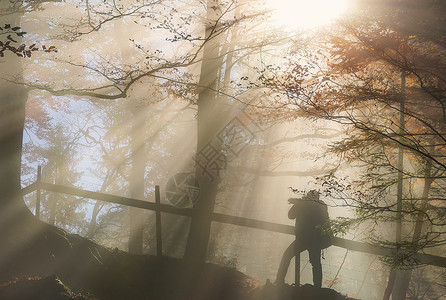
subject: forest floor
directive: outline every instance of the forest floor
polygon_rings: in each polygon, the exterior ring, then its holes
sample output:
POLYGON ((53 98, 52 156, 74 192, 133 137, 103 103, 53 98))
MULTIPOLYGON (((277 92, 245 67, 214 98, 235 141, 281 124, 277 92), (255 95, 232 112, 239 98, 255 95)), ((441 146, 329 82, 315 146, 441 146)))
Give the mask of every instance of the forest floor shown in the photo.
POLYGON ((349 299, 330 289, 316 289, 311 285, 305 285, 297 288, 289 285, 276 286, 268 282, 263 284, 236 270, 208 263, 191 269, 181 260, 172 258, 147 255, 133 255, 119 250, 108 249, 80 236, 66 233, 58 228, 37 222, 32 218, 27 218, 28 222, 15 222, 13 226, 0 226, 0 300, 163 300, 334 300, 349 299))
POLYGON ((298 288, 288 285, 277 286, 270 283, 263 284, 235 270, 211 264, 207 264, 202 267, 193 283, 187 282, 188 270, 184 268, 181 260, 164 257, 130 255, 124 252, 115 250, 100 264, 87 269, 80 265, 72 266, 74 271, 62 270, 59 277, 54 274, 44 277, 40 277, 33 274, 19 278, 15 278, 0 284, 0 299, 6 300, 140 300, 156 299, 161 300, 183 300, 187 299, 200 300, 304 300, 308 299, 325 300, 333 300, 350 299, 330 289, 316 289, 311 285, 305 285, 298 288))

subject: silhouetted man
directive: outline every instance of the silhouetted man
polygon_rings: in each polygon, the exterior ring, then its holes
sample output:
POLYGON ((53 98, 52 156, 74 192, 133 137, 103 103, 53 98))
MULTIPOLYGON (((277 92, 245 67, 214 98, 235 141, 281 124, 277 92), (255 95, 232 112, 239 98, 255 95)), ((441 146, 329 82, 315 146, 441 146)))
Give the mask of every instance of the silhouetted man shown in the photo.
POLYGON ((275 284, 283 284, 291 259, 296 255, 305 250, 309 251, 309 258, 313 271, 313 281, 315 287, 320 288, 322 283, 321 249, 327 248, 330 244, 330 237, 322 232, 322 226, 329 221, 327 205, 323 201, 319 199, 319 193, 313 189, 302 198, 291 198, 287 201, 293 205, 287 214, 290 219, 296 219, 296 239, 285 251, 282 258, 277 275, 275 284))

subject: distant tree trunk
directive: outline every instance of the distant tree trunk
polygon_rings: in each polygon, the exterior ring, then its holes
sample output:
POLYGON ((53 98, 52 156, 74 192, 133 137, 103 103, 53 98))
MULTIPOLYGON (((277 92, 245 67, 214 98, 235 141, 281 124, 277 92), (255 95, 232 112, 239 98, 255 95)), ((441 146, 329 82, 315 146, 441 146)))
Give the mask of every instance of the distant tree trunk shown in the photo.
POLYGON ((86 238, 91 239, 95 236, 97 229, 97 217, 102 207, 101 203, 98 201, 96 201, 92 211, 91 218, 87 231, 86 238))
MULTIPOLYGON (((145 124, 145 119, 141 112, 134 109, 132 109, 132 116, 133 122, 132 122, 130 146, 131 148, 131 157, 130 192, 132 198, 144 200, 144 192, 145 170, 146 161, 145 156, 145 143, 144 136, 145 124)), ((142 209, 130 207, 130 232, 128 246, 128 252, 135 254, 142 254, 143 244, 144 211, 142 209)))
MULTIPOLYGON (((59 194, 57 193, 51 193, 49 199, 48 223, 51 225, 55 225, 56 219, 56 215, 58 203, 59 194)), ((59 158, 56 158, 54 174, 54 184, 60 184, 59 173, 59 162, 56 160, 59 158)))
MULTIPOLYGON (((432 164, 430 161, 426 161, 426 166, 423 191, 422 198, 418 213, 415 222, 415 226, 412 241, 414 243, 418 242, 420 238, 422 233, 425 216, 424 212, 427 206, 428 202, 429 192, 433 182, 431 175, 432 164)), ((412 273, 412 270, 407 270, 402 272, 401 276, 396 278, 396 279, 392 295, 392 300, 405 300, 411 277, 412 273)))
MULTIPOLYGON (((219 56, 220 44, 220 40, 218 36, 208 40, 204 46, 199 85, 203 89, 199 92, 198 99, 197 132, 197 157, 205 149, 206 145, 214 139, 221 124, 215 99, 218 79, 218 72, 221 67, 222 60, 219 56)), ((210 232, 212 213, 213 213, 219 180, 208 175, 205 170, 197 166, 196 172, 196 176, 200 185, 200 191, 199 198, 194 207, 195 212, 191 222, 184 258, 191 265, 197 265, 205 262, 210 232)), ((216 19, 216 11, 215 7, 218 6, 218 1, 207 0, 207 21, 205 31, 205 36, 207 40, 212 33, 216 19)), ((220 152, 218 145, 215 150, 220 152)))
MULTIPOLYGON (((100 201, 96 201, 92 211, 91 218, 87 231, 86 238, 91 239, 95 236, 97 229, 97 217, 101 209, 102 209, 103 205, 100 201)), ((116 171, 111 171, 113 170, 108 169, 104 180, 99 191, 103 193, 105 192, 107 188, 112 177, 115 175, 116 171)))
MULTIPOLYGON (((396 207, 397 211, 396 216, 396 237, 395 241, 397 245, 401 243, 402 235, 402 217, 403 181, 404 155, 403 146, 400 143, 398 146, 398 163, 397 167, 398 171, 397 194, 397 200, 396 207)), ((405 131, 405 71, 401 71, 401 89, 400 108, 399 133, 404 135, 405 131)), ((394 288, 395 280, 402 275, 402 272, 397 270, 393 267, 390 272, 388 283, 383 296, 383 300, 388 300, 393 292, 394 288)))

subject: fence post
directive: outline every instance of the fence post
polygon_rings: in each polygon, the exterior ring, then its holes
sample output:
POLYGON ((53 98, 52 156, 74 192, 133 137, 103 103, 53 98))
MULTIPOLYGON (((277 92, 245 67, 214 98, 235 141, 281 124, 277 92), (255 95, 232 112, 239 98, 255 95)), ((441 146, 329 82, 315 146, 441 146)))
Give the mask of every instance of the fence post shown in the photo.
MULTIPOLYGON (((295 286, 298 287, 300 286, 300 257, 299 246, 297 242, 298 240, 298 238, 296 234, 297 232, 296 228, 295 231, 295 239, 294 243, 295 247, 294 251, 295 255, 295 286)), ((295 225, 296 227, 297 225, 297 221, 295 225)))
POLYGON ((37 219, 40 219, 40 212, 41 194, 40 183, 41 181, 42 169, 40 165, 39 164, 37 171, 37 179, 36 181, 37 185, 36 194, 37 192, 36 199, 36 210, 35 215, 37 219))
MULTIPOLYGON (((156 211, 156 229, 157 249, 157 256, 162 256, 162 240, 161 221, 161 213, 159 210, 159 206, 156 211)), ((160 192, 159 187, 157 184, 155 187, 155 200, 156 204, 160 204, 160 192)))
MULTIPOLYGON (((295 248, 295 282, 295 286, 298 287, 300 286, 300 253, 295 248)), ((297 244, 294 245, 297 247, 297 244)))

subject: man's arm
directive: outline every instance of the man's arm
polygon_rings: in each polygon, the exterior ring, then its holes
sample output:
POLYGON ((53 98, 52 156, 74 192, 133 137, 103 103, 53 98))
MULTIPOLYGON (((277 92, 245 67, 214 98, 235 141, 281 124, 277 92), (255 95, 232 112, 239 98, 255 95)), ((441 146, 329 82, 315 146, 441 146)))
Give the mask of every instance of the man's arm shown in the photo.
POLYGON ((291 219, 296 219, 297 215, 297 207, 295 203, 290 209, 288 213, 288 218, 291 219))

